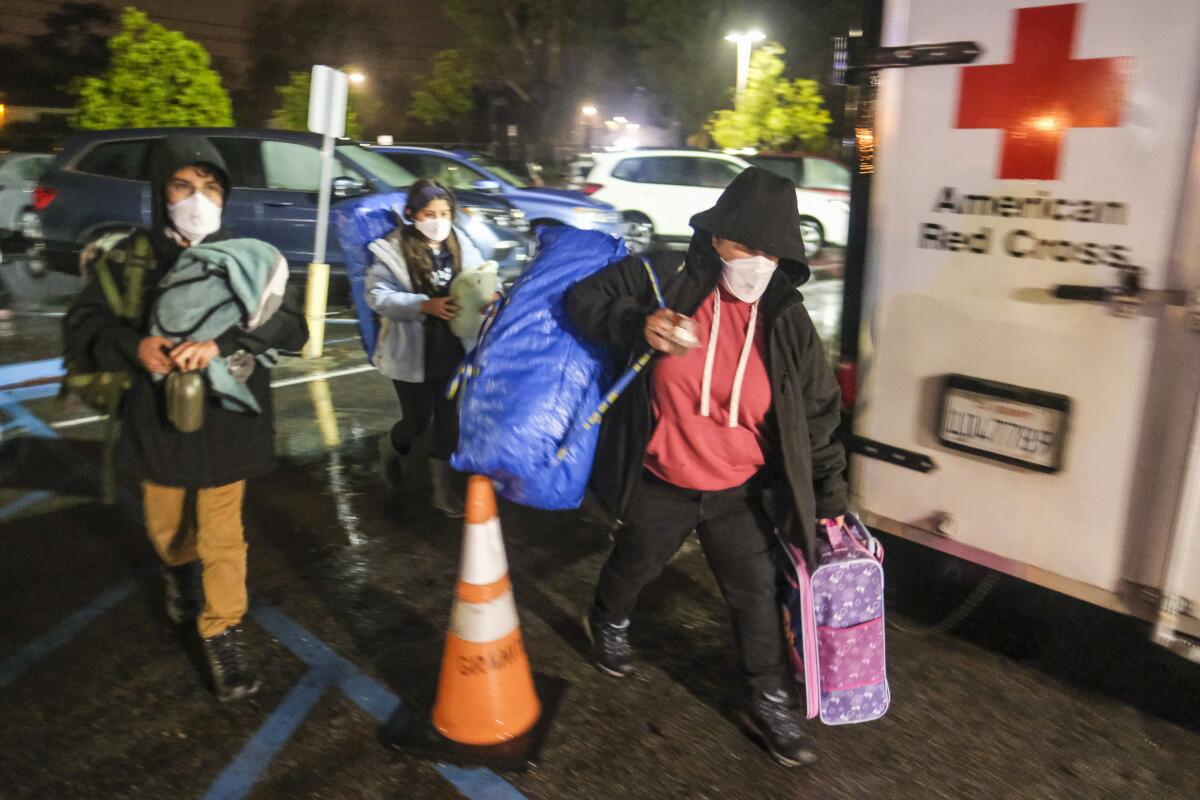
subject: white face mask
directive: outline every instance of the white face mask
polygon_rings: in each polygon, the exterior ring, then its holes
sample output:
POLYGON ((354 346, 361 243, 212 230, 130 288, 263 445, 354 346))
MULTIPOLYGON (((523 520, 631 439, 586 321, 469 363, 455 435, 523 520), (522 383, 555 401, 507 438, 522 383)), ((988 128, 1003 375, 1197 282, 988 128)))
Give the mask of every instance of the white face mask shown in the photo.
POLYGON ((418 230, 428 239, 433 242, 441 242, 447 239, 452 229, 452 223, 450 219, 423 219, 417 221, 415 224, 418 230))
POLYGON ((175 229, 192 244, 197 244, 209 235, 219 230, 221 223, 222 207, 213 202, 200 192, 196 192, 185 200, 168 205, 168 214, 175 229))
POLYGON ((727 261, 723 260, 721 284, 727 291, 743 302, 753 303, 760 299, 767 287, 777 267, 777 263, 764 256, 755 256, 727 261))

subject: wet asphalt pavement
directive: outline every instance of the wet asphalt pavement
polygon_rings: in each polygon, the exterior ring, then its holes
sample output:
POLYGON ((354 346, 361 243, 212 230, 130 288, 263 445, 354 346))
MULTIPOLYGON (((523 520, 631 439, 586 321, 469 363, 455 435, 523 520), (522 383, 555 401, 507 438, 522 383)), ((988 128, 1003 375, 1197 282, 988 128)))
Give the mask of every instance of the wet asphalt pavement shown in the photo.
MULTIPOLYGON (((577 512, 548 513, 504 505, 501 516, 525 642, 535 669, 569 684, 537 770, 517 775, 450 768, 395 754, 378 741, 379 724, 398 704, 419 708, 435 686, 456 573, 461 527, 428 509, 429 481, 418 459, 410 459, 399 504, 387 504, 377 475, 375 439, 399 414, 391 386, 364 365, 352 325, 329 325, 330 355, 313 361, 285 360, 275 380, 295 382, 277 389, 279 469, 249 486, 246 507, 253 612, 246 628, 265 681, 261 695, 243 706, 221 707, 209 695, 193 638, 165 622, 153 555, 140 529, 137 494, 127 486, 114 507, 96 502, 99 426, 68 423, 91 415, 50 398, 22 399, 20 407, 49 425, 36 437, 11 424, 20 410, 0 405, 5 428, 0 448, 0 793, 3 798, 585 798, 805 798, 809 800, 976 798, 1182 799, 1200 797, 1200 668, 1149 644, 1142 624, 1006 579, 953 634, 929 634, 923 627, 960 603, 981 575, 972 568, 889 539, 890 620, 888 665, 894 703, 889 715, 875 723, 834 729, 808 723, 821 761, 807 771, 779 768, 740 732, 735 720, 738 697, 728 618, 698 546, 691 540, 644 599, 633 629, 639 672, 623 682, 601 676, 585 660, 586 641, 578 624, 609 543, 604 527, 577 512)), ((23 313, 0 325, 0 365, 57 356, 57 318, 23 313)))

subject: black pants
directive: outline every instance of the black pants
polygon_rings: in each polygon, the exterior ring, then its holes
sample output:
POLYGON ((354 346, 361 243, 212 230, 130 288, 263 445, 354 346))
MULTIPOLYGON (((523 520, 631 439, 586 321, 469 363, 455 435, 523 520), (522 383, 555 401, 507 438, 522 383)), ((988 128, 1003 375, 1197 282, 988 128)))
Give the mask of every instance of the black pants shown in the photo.
POLYGON ((433 439, 430 456, 439 460, 448 460, 456 448, 459 434, 457 402, 446 398, 446 389, 452 377, 430 378, 421 383, 416 383, 394 380, 393 384, 402 409, 402 419, 393 426, 390 435, 391 441, 397 452, 403 455, 408 453, 416 439, 433 423, 433 439))
POLYGON ((774 531, 763 510, 752 481, 742 487, 716 492, 700 492, 677 487, 647 475, 637 488, 625 525, 615 533, 615 547, 600 574, 595 600, 602 619, 618 624, 630 616, 644 587, 656 579, 692 531, 696 530, 708 563, 730 608, 742 675, 751 690, 767 692, 791 689, 792 681, 786 658, 786 646, 778 597, 778 547, 774 531))

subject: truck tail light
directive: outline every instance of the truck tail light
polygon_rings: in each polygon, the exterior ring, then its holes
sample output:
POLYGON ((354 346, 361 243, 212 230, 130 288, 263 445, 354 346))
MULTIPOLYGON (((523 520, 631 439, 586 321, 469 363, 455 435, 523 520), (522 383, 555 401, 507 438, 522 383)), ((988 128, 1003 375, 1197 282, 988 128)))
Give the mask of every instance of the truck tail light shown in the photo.
POLYGON ((849 411, 854 409, 857 397, 857 361, 840 361, 835 374, 841 390, 843 409, 849 411))

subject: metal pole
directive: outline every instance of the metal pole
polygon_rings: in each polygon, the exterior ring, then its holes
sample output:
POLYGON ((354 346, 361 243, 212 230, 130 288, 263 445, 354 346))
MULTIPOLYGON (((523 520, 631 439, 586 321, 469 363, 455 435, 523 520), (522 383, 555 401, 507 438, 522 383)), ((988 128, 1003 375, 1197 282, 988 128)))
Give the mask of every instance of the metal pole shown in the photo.
POLYGON ((737 103, 739 105, 747 89, 752 43, 748 35, 742 35, 737 42, 737 84, 736 93, 737 103))
POLYGON ((326 135, 323 139, 321 151, 321 166, 318 199, 317 219, 318 223, 316 228, 314 250, 314 263, 325 263, 327 243, 327 225, 329 213, 333 164, 333 153, 334 141, 333 137, 326 135))
POLYGON ((321 150, 321 163, 313 262, 309 264, 305 306, 305 313, 309 336, 303 352, 304 357, 313 358, 321 356, 323 352, 325 318, 327 310, 329 275, 330 269, 326 262, 327 236, 333 165, 333 137, 324 135, 321 150))

